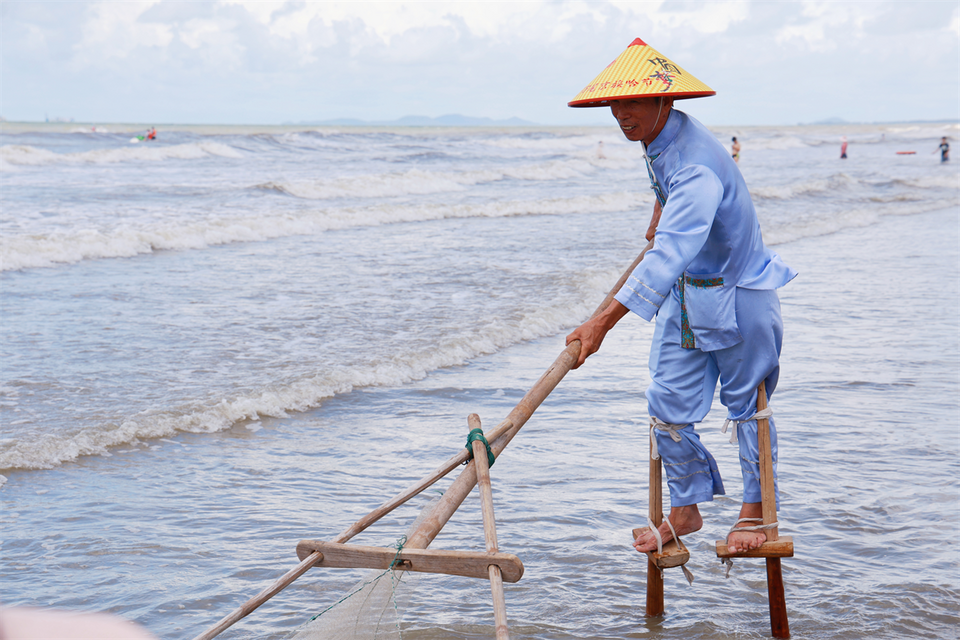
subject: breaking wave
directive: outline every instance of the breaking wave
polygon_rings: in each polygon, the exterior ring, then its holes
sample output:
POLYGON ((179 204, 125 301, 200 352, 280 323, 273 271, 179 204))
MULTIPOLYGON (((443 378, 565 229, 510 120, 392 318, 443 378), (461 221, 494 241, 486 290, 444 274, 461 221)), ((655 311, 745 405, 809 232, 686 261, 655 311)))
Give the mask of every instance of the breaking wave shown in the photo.
POLYGON ((138 228, 123 227, 105 232, 91 230, 37 235, 25 235, 0 238, 0 271, 42 267, 80 262, 89 259, 126 257, 166 250, 200 249, 211 246, 300 235, 311 235, 339 229, 455 218, 487 217, 491 218, 530 215, 560 215, 573 213, 623 210, 652 199, 647 193, 619 192, 603 195, 521 201, 496 201, 479 204, 380 205, 361 208, 330 208, 280 215, 253 215, 188 222, 174 222, 138 228))
POLYGON ((538 181, 546 181, 579 177, 594 170, 594 165, 581 159, 552 161, 543 163, 462 171, 434 171, 415 169, 402 172, 360 175, 355 176, 296 181, 273 181, 257 185, 261 189, 278 191, 298 198, 314 200, 354 197, 387 197, 403 195, 416 195, 465 190, 471 186, 508 179, 538 181))
MULTIPOLYGON (((599 271, 579 275, 576 299, 557 300, 550 306, 536 308, 512 320, 496 317, 473 330, 445 336, 436 344, 363 365, 333 369, 283 385, 223 399, 215 403, 133 416, 66 434, 43 433, 0 443, 0 470, 49 469, 87 455, 109 455, 109 448, 145 440, 171 437, 181 433, 214 433, 245 422, 254 424, 262 417, 283 417, 292 411, 302 411, 317 407, 325 400, 360 388, 401 384, 422 379, 437 369, 462 364, 475 357, 496 352, 517 343, 554 335, 587 317, 617 273, 599 271)), ((0 397, 12 391, 9 387, 2 387, 0 397)))
POLYGON ((5 145, 0 148, 0 165, 25 165, 32 166, 69 163, 111 163, 157 161, 173 159, 198 159, 212 156, 228 158, 243 158, 242 152, 226 144, 212 141, 165 146, 141 145, 111 148, 69 153, 58 153, 25 145, 5 145))

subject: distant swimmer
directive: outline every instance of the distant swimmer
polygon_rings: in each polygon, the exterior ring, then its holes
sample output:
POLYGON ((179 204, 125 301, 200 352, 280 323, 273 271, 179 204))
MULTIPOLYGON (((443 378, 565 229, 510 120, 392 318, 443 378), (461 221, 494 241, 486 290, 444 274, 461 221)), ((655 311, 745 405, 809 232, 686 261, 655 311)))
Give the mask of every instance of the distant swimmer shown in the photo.
POLYGON ((841 140, 842 144, 841 145, 841 154, 840 159, 847 159, 847 145, 848 145, 846 136, 843 136, 841 140))
POLYGON ((146 140, 156 140, 156 130, 154 126, 153 128, 142 135, 138 135, 133 138, 129 142, 136 143, 146 140))
POLYGON ((603 149, 603 141, 598 142, 597 155, 598 159, 605 159, 605 155, 603 149))
POLYGON ((941 163, 949 161, 949 145, 947 141, 947 137, 943 136, 941 140, 939 147, 941 154, 941 163))
POLYGON ((732 144, 731 149, 732 157, 735 162, 739 163, 739 153, 741 148, 740 144, 735 136, 732 139, 732 144))

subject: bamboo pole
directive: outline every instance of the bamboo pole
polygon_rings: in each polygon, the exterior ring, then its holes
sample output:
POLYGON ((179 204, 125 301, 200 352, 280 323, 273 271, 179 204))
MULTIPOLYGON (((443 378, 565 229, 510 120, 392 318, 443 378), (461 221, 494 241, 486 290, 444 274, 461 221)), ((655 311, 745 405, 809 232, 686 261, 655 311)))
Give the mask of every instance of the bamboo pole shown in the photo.
MULTIPOLYGON (((648 556, 646 596, 646 617, 653 617, 663 615, 664 611, 664 584, 662 570, 648 556)), ((652 454, 653 444, 651 440, 650 446, 651 450, 649 470, 649 517, 655 527, 659 527, 662 523, 662 468, 660 459, 653 459, 652 454)))
MULTIPOLYGON (((475 440, 471 443, 477 471, 481 503, 486 549, 488 553, 499 553, 490 476, 486 448, 480 440, 475 440)), ((501 570, 499 566, 492 564, 488 567, 494 611, 496 640, 509 640, 505 599, 501 570)), ((468 424, 471 430, 480 428, 480 420, 478 414, 469 414, 468 419, 468 424)))
MULTIPOLYGON (((763 524, 771 524, 777 521, 776 496, 769 421, 765 419, 758 419, 758 445, 760 461, 761 504, 763 524)), ((766 564, 771 629, 773 638, 790 638, 790 633, 785 601, 784 585, 782 575, 781 561, 779 557, 767 557, 766 564)), ((767 400, 765 388, 765 381, 761 381, 758 389, 757 412, 767 408, 767 400)), ((778 527, 773 527, 766 530, 767 541, 772 542, 779 540, 778 527)))
MULTIPOLYGON (((768 419, 758 419, 758 440, 761 492, 761 504, 763 524, 771 524, 777 522, 776 494, 772 455, 772 451, 768 419)), ((767 399, 765 389, 765 381, 761 381, 758 388, 757 407, 758 412, 767 408, 767 399)), ((778 527, 773 527, 765 530, 767 540, 772 542, 779 539, 778 527)))
MULTIPOLYGON (((487 439, 495 455, 498 456, 535 410, 578 360, 581 344, 575 340, 563 350, 556 360, 487 439)), ((426 548, 476 484, 475 464, 471 461, 454 482, 415 533, 416 545, 410 538, 405 546, 413 548, 426 548)), ((288 586, 323 557, 316 551, 259 594, 242 605, 194 640, 211 640, 288 586)), ((391 511, 427 488, 465 460, 466 452, 461 452, 446 462, 435 472, 375 510, 343 532, 335 541, 344 542, 363 530, 391 511), (436 474, 449 467, 441 476, 436 474)), ((647 252, 654 246, 652 240, 622 275, 591 317, 595 316, 605 309, 647 252)))

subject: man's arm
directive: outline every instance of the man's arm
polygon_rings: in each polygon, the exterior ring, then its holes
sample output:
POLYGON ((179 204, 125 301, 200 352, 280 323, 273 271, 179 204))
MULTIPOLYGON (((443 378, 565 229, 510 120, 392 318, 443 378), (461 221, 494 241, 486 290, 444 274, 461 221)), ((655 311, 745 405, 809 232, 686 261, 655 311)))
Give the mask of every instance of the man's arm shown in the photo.
POLYGON ((612 300, 605 310, 596 316, 590 319, 567 336, 566 343, 568 345, 575 340, 580 340, 581 348, 578 362, 571 368, 576 369, 583 364, 587 357, 598 351, 603 340, 608 331, 614 327, 618 321, 628 313, 628 309, 618 301, 612 300))

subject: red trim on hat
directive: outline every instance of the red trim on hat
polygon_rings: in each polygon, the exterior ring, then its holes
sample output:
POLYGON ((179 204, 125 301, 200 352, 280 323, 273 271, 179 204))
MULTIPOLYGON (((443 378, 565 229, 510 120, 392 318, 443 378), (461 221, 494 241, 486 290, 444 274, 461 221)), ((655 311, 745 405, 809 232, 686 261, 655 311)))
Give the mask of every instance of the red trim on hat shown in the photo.
POLYGON ((626 99, 663 97, 679 99, 702 97, 707 97, 716 95, 716 91, 690 91, 688 92, 665 93, 625 95, 601 99, 585 99, 577 101, 568 102, 568 107, 600 107, 609 106, 611 100, 622 100, 626 99))
POLYGON ((646 46, 646 43, 639 38, 636 38, 629 46, 646 46))

